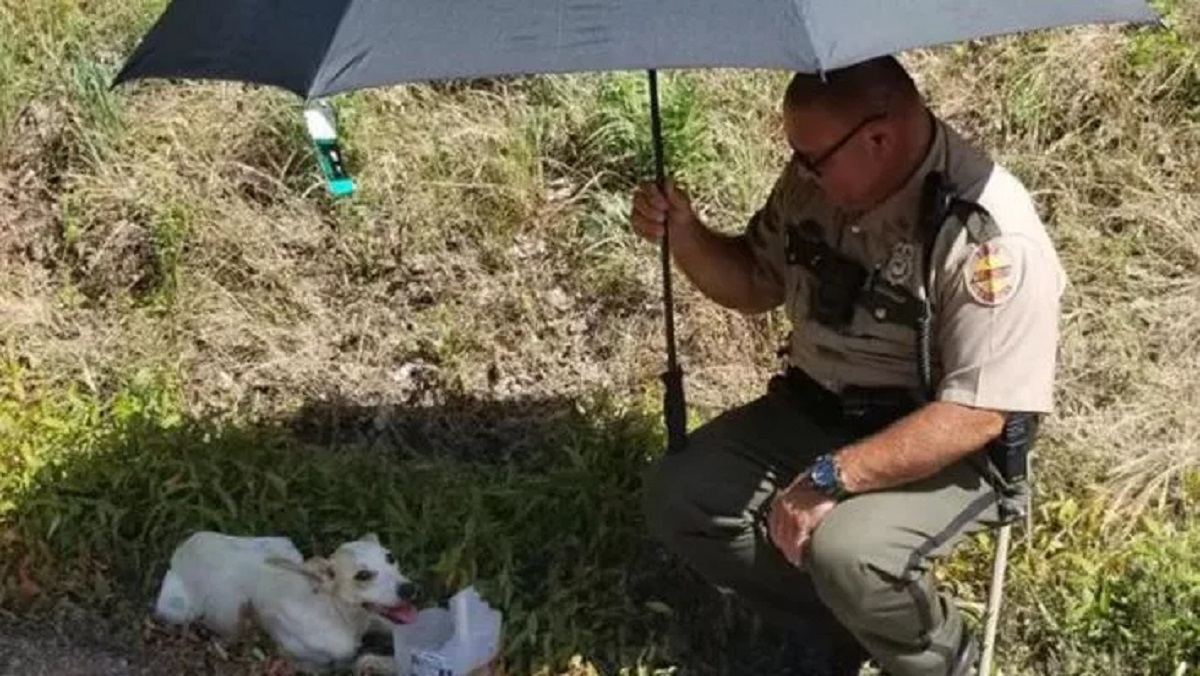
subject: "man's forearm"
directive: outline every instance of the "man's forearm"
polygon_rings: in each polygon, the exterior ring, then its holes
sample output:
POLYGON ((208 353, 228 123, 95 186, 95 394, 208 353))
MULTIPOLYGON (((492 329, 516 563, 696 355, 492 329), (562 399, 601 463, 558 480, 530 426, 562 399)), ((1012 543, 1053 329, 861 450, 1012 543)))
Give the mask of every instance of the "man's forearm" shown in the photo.
POLYGON ((880 432, 844 448, 836 454, 845 487, 853 493, 883 490, 926 478, 980 449, 1001 432, 1005 417, 999 412, 972 408, 948 402, 933 402, 904 418, 880 432))
POLYGON ((706 296, 724 307, 748 313, 765 312, 777 306, 782 300, 777 291, 756 283, 755 264, 751 250, 744 236, 728 236, 713 231, 698 221, 692 227, 671 232, 671 246, 674 259, 689 280, 706 296))

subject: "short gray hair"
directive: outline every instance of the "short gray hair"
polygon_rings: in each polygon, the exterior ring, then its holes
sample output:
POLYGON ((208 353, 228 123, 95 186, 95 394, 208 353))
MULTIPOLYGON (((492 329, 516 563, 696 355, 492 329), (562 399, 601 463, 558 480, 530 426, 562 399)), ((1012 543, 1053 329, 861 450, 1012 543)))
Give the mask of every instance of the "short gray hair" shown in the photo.
POLYGON ((888 112, 898 105, 920 101, 920 94, 914 81, 899 61, 891 56, 882 56, 843 68, 826 72, 823 76, 817 74, 800 72, 794 75, 785 93, 784 104, 786 108, 805 108, 817 106, 830 110, 841 111, 849 110, 865 114, 888 112))

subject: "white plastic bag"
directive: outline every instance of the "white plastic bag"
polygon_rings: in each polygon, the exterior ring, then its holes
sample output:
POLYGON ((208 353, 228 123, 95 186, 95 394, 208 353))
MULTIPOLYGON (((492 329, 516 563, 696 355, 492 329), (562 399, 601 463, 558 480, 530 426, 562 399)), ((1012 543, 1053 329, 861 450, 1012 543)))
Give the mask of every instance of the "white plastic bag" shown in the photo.
POLYGON ((399 676, 486 676, 491 673, 490 667, 499 650, 503 614, 488 605, 473 587, 468 587, 451 598, 448 609, 432 608, 421 611, 414 623, 396 626, 393 631, 395 658, 399 676))

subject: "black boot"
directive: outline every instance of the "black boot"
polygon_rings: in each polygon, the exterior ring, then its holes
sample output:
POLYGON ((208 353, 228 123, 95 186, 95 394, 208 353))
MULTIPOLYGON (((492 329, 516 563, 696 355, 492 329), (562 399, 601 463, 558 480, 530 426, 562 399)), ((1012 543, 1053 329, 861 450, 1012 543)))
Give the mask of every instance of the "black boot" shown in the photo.
POLYGON ((854 651, 832 651, 827 648, 815 648, 810 644, 805 643, 792 646, 786 652, 785 665, 779 676, 858 676, 868 657, 867 653, 860 648, 854 651))
POLYGON ((785 667, 781 676, 858 676, 869 655, 849 632, 828 613, 816 612, 806 619, 806 625, 802 631, 794 632, 785 650, 785 667))
MULTIPOLYGON (((949 672, 949 676, 971 676, 977 673, 979 654, 979 647, 976 638, 964 628, 963 638, 949 672)), ((889 676, 886 671, 881 676, 889 676)))

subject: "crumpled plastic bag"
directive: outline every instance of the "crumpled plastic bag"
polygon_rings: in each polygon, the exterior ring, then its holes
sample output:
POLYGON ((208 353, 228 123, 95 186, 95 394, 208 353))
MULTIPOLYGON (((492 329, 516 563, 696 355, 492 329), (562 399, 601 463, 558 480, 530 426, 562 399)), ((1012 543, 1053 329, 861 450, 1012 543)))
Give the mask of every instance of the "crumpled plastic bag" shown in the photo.
POLYGON ((467 587, 451 598, 447 608, 434 607, 420 611, 415 622, 393 628, 394 654, 399 676, 487 676, 492 673, 492 665, 499 652, 503 614, 490 607, 473 587, 467 587))

